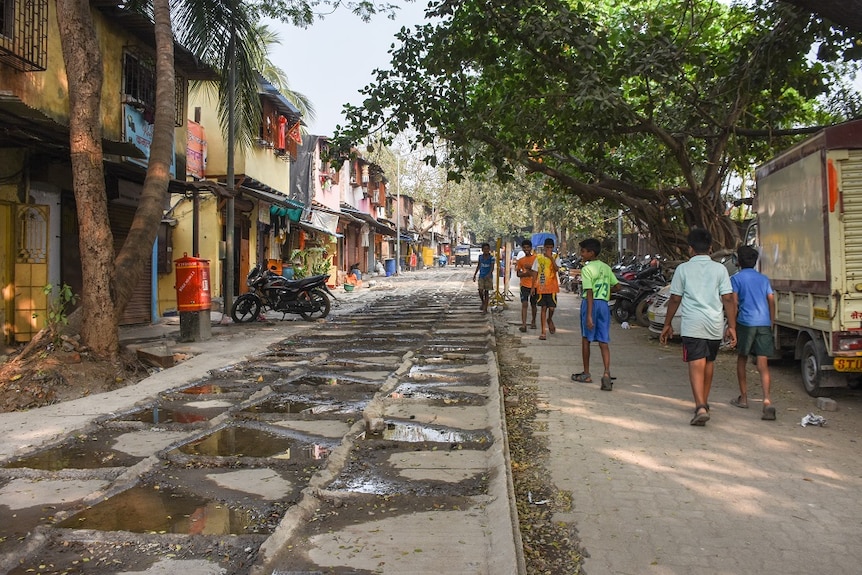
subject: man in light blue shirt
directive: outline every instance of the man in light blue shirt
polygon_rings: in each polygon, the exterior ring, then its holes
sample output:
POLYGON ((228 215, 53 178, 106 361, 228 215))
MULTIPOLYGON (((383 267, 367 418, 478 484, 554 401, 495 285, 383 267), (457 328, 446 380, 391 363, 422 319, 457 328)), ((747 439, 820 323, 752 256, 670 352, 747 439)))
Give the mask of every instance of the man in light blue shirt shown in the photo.
POLYGON ((671 283, 671 295, 660 340, 663 345, 673 336, 671 321, 681 304, 682 308, 681 334, 683 346, 683 360, 688 363, 689 378, 695 403, 694 417, 689 421, 692 426, 703 426, 710 419, 708 399, 714 372, 714 363, 720 346, 726 315, 727 321, 727 335, 732 346, 736 344, 736 307, 731 282, 726 268, 709 257, 712 241, 711 235, 706 229, 694 228, 689 233, 687 239, 691 259, 677 267, 671 283))

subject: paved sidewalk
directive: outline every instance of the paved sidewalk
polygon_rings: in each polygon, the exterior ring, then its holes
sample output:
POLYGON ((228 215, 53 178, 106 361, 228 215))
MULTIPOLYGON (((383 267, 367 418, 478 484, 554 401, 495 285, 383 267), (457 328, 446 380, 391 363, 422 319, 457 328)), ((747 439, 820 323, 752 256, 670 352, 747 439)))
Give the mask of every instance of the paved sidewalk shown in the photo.
POLYGON ((600 391, 601 361, 597 345, 593 343, 591 363, 594 384, 572 383, 570 374, 582 371, 578 296, 562 292, 555 318, 557 333, 540 342, 536 331, 519 334, 520 308, 516 300, 505 312, 512 335, 521 336, 522 349, 538 369, 540 394, 546 403, 540 414, 547 426, 552 478, 558 488, 573 493, 573 511, 557 517, 576 524, 588 556, 583 566, 589 575, 688 575, 692 573, 782 575, 790 573, 848 574, 861 572, 862 548, 857 541, 861 513, 862 465, 857 448, 862 432, 862 394, 844 389, 836 394, 839 412, 821 412, 802 388, 795 362, 772 366, 774 403, 778 409, 778 422, 761 421, 757 372, 751 368, 749 378, 751 409, 739 409, 727 403, 737 394, 734 352, 720 355, 711 397, 712 418, 704 428, 689 426, 693 403, 679 343, 662 346, 642 326, 623 331, 615 322, 611 335, 612 375, 616 377, 613 392, 600 391), (808 412, 819 413, 827 418, 827 427, 801 427, 800 420, 808 412))

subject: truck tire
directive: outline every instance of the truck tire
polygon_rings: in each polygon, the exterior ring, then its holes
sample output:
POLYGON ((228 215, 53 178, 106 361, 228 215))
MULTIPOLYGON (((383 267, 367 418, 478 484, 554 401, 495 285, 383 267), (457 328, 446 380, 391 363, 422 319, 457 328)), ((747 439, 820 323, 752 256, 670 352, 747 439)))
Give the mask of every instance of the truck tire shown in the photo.
POLYGON ((814 341, 807 341, 803 347, 800 364, 803 385, 807 393, 813 397, 820 397, 828 394, 828 390, 821 387, 821 383, 824 377, 822 370, 822 361, 814 341))

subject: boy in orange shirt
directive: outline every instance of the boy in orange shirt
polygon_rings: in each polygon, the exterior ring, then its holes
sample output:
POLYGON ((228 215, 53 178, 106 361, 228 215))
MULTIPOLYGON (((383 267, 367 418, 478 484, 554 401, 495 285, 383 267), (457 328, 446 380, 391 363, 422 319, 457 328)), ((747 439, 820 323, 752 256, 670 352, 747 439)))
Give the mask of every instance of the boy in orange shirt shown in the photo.
POLYGON ((554 239, 548 238, 544 240, 543 253, 537 256, 531 269, 535 272, 533 286, 533 292, 538 295, 537 305, 541 307, 541 331, 540 340, 547 340, 547 333, 555 334, 555 327, 553 317, 556 306, 557 293, 559 293, 559 281, 558 276, 561 262, 554 254, 554 239))
POLYGON ((536 329, 537 303, 538 298, 537 294, 533 293, 534 277, 535 275, 532 269, 533 264, 537 256, 532 251, 532 242, 526 238, 521 245, 524 255, 516 261, 516 274, 520 281, 521 320, 523 321, 518 331, 523 332, 527 332, 527 322, 526 324, 528 304, 530 305, 532 312, 532 320, 530 326, 531 329, 536 329))

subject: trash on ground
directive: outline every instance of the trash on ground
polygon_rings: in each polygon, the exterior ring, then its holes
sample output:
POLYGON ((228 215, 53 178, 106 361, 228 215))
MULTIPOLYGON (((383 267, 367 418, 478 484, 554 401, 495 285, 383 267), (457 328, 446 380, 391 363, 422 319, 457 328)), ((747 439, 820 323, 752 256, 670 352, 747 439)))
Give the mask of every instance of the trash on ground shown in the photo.
POLYGON ((826 420, 823 416, 817 415, 813 413, 809 413, 801 419, 801 426, 804 427, 810 425, 823 427, 826 423, 826 420))

